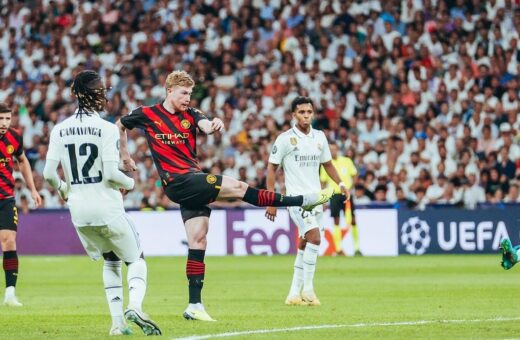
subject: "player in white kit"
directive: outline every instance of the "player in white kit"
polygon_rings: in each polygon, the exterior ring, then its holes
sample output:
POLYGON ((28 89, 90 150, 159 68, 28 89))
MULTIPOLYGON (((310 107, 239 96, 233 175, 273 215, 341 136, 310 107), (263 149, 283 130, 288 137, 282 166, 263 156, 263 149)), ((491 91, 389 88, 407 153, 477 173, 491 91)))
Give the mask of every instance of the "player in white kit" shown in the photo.
POLYGON ((78 108, 74 114, 54 127, 51 134, 44 173, 45 179, 58 191, 69 207, 73 223, 80 239, 88 255, 96 261, 104 257, 103 278, 106 295, 112 319, 111 335, 127 335, 132 333, 124 318, 137 324, 146 335, 161 335, 160 329, 142 310, 142 304, 146 291, 147 267, 143 257, 137 232, 124 210, 122 192, 133 189, 134 180, 119 171, 119 132, 116 125, 102 119, 99 114, 106 106, 106 90, 101 79, 97 73, 92 71, 82 71, 76 77, 72 86, 72 91, 78 99, 78 108), (128 265, 129 304, 123 316, 122 260, 128 265), (58 176, 57 169, 60 162, 63 169, 65 182, 58 176))
MULTIPOLYGON (((296 193, 304 193, 315 192, 321 189, 319 173, 321 164, 327 173, 339 186, 342 193, 348 198, 348 192, 331 161, 332 159, 328 141, 323 132, 312 128, 311 123, 314 116, 314 109, 312 99, 305 97, 296 97, 291 104, 292 116, 296 122, 293 128, 280 134, 277 138, 270 154, 267 175, 267 190, 274 191, 276 171, 281 164, 284 171, 286 191, 286 195, 292 195, 296 193)), ((298 228, 300 239, 294 269, 292 284, 285 303, 289 305, 321 305, 314 291, 313 282, 322 231, 321 220, 323 213, 323 206, 319 205, 309 212, 297 207, 288 207, 291 218, 298 228)), ((269 220, 274 221, 277 209, 269 206, 266 210, 266 216, 269 220)))

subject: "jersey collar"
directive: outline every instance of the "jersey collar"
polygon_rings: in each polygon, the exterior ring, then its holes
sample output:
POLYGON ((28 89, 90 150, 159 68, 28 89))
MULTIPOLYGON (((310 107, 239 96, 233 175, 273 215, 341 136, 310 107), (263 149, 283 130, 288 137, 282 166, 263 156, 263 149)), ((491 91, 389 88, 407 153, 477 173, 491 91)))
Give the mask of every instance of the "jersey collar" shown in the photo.
MULTIPOLYGON (((89 111, 88 114, 89 112, 89 116, 95 116, 100 117, 100 113, 96 111, 89 111)), ((76 109, 74 113, 75 114, 77 114, 79 111, 79 109, 76 109)))
POLYGON ((292 129, 293 129, 294 133, 300 138, 303 138, 308 137, 313 138, 314 136, 314 130, 311 126, 309 134, 306 134, 298 129, 296 125, 294 125, 292 129))

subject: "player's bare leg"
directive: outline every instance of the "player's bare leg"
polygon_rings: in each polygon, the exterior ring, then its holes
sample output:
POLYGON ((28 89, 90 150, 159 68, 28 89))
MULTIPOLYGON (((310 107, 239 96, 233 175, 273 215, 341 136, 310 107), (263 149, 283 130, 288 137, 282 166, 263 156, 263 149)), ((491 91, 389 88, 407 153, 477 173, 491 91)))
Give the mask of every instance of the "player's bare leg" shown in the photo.
POLYGON ((216 200, 233 199, 240 199, 253 205, 262 207, 269 206, 277 207, 284 206, 301 206, 305 210, 311 210, 315 207, 328 201, 333 194, 333 189, 325 189, 317 193, 294 196, 287 196, 267 190, 253 188, 249 186, 244 182, 239 181, 231 177, 223 176, 221 188, 216 200))
POLYGON ((184 318, 188 320, 211 321, 216 321, 206 312, 201 300, 201 292, 203 287, 205 272, 205 268, 204 259, 207 242, 206 236, 208 232, 209 224, 209 218, 205 216, 198 216, 190 219, 185 222, 185 227, 189 249, 186 269, 186 273, 189 284, 189 304, 183 314, 184 318))
POLYGON ((18 258, 16 248, 16 231, 3 229, 0 232, 0 242, 3 253, 3 267, 5 274, 6 289, 5 291, 4 304, 11 307, 20 307, 23 305, 18 300, 15 293, 15 289, 18 275, 18 258))

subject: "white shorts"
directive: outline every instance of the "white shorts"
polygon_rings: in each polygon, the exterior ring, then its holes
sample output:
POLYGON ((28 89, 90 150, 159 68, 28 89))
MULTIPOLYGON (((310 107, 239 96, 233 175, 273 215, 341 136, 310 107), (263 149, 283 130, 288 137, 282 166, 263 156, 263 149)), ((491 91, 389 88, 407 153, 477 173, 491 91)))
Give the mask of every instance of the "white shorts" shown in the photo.
POLYGON ((315 228, 319 228, 320 232, 324 232, 324 228, 321 224, 323 213, 323 209, 315 209, 311 211, 305 211, 300 207, 289 207, 288 209, 291 218, 297 227, 298 227, 299 235, 302 239, 308 231, 315 228))
POLYGON ((83 246, 89 256, 94 260, 98 260, 102 258, 103 254, 112 251, 122 260, 128 263, 132 263, 136 261, 140 258, 142 252, 138 234, 132 221, 125 213, 107 225, 101 226, 76 226, 76 230, 83 246))

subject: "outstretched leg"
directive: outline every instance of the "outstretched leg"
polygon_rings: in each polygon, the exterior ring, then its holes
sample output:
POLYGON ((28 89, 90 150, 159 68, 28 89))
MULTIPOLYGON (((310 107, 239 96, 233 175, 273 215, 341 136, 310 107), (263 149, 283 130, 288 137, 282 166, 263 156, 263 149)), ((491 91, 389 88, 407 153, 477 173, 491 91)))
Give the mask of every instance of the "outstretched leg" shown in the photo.
POLYGON ((310 210, 319 205, 323 204, 329 200, 333 194, 333 188, 325 189, 317 193, 293 196, 287 196, 267 190, 253 188, 249 186, 244 182, 239 181, 233 178, 227 176, 223 176, 221 188, 216 200, 235 199, 240 199, 253 205, 262 207, 269 206, 278 207, 285 206, 300 206, 304 208, 304 210, 310 210))

